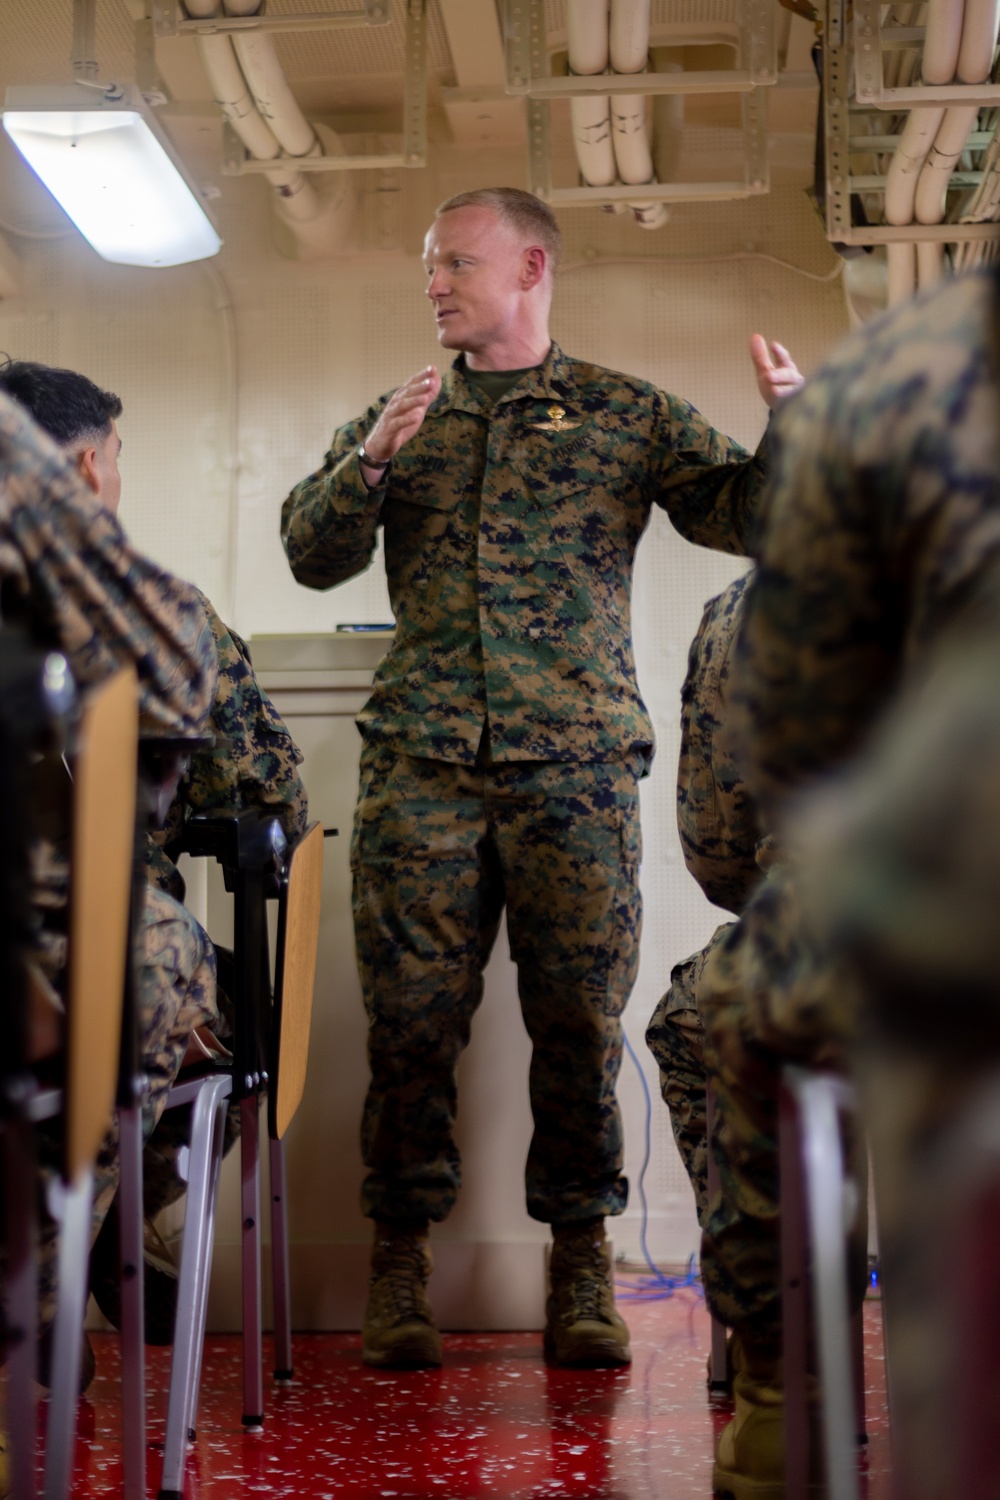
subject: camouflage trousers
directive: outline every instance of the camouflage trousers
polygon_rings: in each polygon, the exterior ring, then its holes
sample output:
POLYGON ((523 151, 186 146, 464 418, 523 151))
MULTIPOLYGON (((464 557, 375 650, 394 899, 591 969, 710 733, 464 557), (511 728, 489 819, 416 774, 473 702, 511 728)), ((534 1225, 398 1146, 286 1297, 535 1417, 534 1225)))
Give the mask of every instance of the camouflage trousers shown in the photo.
MULTIPOLYGON (((170 896, 151 886, 145 889, 139 936, 142 957, 138 977, 140 1062, 149 1082, 143 1110, 143 1136, 153 1138, 168 1092, 180 1068, 192 1029, 203 1024, 213 1025, 217 1021, 215 953, 209 939, 192 915, 170 896)), ((117 1189, 119 1177, 118 1133, 116 1117, 102 1142, 95 1167, 92 1235, 95 1239, 117 1189)), ((55 1224, 43 1212, 39 1238, 39 1295, 42 1320, 49 1322, 55 1310, 58 1232, 55 1224)), ((59 1155, 58 1141, 54 1138, 39 1143, 43 1182, 54 1175, 59 1155)))
MULTIPOLYGON (((712 1148, 720 1173, 720 1190, 703 1218, 702 1271, 707 1300, 715 1316, 760 1348, 779 1353, 781 1340, 778 1133, 778 1110, 782 1069, 787 1062, 844 1071, 855 1026, 855 1011, 805 922, 789 867, 779 864, 755 892, 739 921, 715 936, 698 981, 697 1002, 705 1028, 707 1072, 715 1091, 717 1112, 712 1148)), ((867 1225, 859 1222, 850 1247, 852 1295, 859 1306, 865 1290, 867 1225)), ((859 1176, 865 1176, 856 1141, 847 1140, 848 1158, 859 1176)))
POLYGON ((455 1068, 483 993, 483 973, 505 909, 522 1013, 533 1048, 529 1085, 534 1131, 526 1165, 527 1212, 542 1222, 570 1222, 623 1211, 628 1185, 622 1174, 622 1128, 615 1090, 622 1049, 621 1016, 636 975, 641 916, 638 882, 641 844, 636 780, 641 765, 633 763, 460 765, 412 758, 366 743, 352 845, 356 945, 369 1025, 370 1084, 362 1120, 362 1147, 368 1174, 362 1189, 362 1211, 379 1220, 442 1220, 453 1206, 460 1183, 459 1155, 453 1137, 456 1103, 455 1068))
POLYGON ((708 1205, 708 1153, 706 1097, 709 1062, 706 1056, 706 1036, 697 998, 705 966, 714 948, 725 939, 733 924, 720 925, 706 947, 674 967, 671 973, 671 984, 653 1012, 645 1034, 646 1042, 658 1065, 661 1093, 669 1112, 674 1139, 694 1192, 700 1226, 704 1227, 708 1205))

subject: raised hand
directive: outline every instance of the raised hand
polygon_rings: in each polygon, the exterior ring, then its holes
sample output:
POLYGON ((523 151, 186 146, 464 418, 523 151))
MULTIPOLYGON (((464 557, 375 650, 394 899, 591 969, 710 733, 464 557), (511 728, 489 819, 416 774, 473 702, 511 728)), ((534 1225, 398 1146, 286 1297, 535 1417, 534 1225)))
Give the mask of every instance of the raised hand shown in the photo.
MULTIPOLYGON (((413 376, 393 392, 377 422, 364 441, 365 452, 374 460, 387 462, 396 456, 403 445, 413 437, 421 426, 428 407, 441 389, 441 378, 436 366, 428 366, 413 376)), ((362 468, 373 478, 378 478, 379 469, 370 470, 362 462, 362 468)))
POLYGON ((773 341, 769 344, 761 334, 753 334, 750 343, 750 351, 756 374, 758 386, 763 400, 772 410, 804 383, 804 378, 786 349, 779 343, 773 341))

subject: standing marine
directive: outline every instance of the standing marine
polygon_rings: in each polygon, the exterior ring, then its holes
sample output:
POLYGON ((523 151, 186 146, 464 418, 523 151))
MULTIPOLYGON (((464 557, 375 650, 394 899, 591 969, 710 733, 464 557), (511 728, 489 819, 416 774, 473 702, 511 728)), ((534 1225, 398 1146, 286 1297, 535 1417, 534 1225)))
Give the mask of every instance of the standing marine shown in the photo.
MULTIPOLYGON (((363 1116, 363 1211, 376 1222, 370 1291, 363 1332, 363 1359, 380 1366, 438 1365, 442 1346, 424 1290, 430 1267, 428 1223, 446 1218, 458 1192, 455 1068, 483 991, 483 972, 505 908, 524 1022, 534 1047, 529 1082, 534 1131, 526 1166, 527 1212, 554 1229, 544 1352, 556 1364, 617 1365, 630 1359, 628 1331, 614 1306, 604 1220, 625 1208, 621 1120, 614 1092, 622 1049, 621 1015, 636 974, 640 925, 638 779, 650 769, 654 733, 636 681, 629 622, 633 555, 656 503, 692 543, 743 554, 749 545, 766 463, 766 440, 753 456, 712 429, 689 404, 642 381, 566 357, 547 328, 561 236, 552 211, 527 192, 503 188, 463 193, 441 205, 424 241, 424 261, 440 344, 459 355, 444 377, 428 366, 336 433, 322 468, 295 487, 282 508, 282 534, 293 574, 311 588, 330 588, 370 565, 381 525, 396 635, 359 718, 363 747, 352 851, 356 943, 368 1016, 371 1080, 363 1116)), ((753 350, 761 392, 771 406, 802 380, 787 352, 756 337, 753 350)))

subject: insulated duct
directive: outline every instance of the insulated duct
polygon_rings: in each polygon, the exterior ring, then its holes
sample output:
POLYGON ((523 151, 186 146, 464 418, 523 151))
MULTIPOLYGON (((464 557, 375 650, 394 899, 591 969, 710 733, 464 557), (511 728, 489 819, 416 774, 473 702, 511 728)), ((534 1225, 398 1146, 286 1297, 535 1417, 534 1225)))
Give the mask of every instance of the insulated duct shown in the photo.
MULTIPOLYGON (((581 174, 586 185, 605 188, 619 182, 641 186, 656 182, 646 98, 641 95, 614 95, 606 96, 578 96, 570 99, 574 145, 581 174)), ((578 77, 608 73, 634 74, 647 70, 650 0, 609 0, 591 0, 574 0, 567 8, 569 70, 578 77)), ((637 201, 626 206, 642 227, 655 228, 666 222, 670 212, 664 204, 637 201)))
MULTIPOLYGON (((336 155, 340 148, 335 134, 322 128, 323 141, 303 115, 286 81, 269 35, 238 36, 234 43, 226 34, 197 36, 197 47, 216 102, 251 156, 265 162, 281 156, 336 155)), ((275 194, 273 202, 278 221, 288 231, 279 236, 279 247, 293 258, 316 259, 336 252, 343 244, 353 216, 355 200, 350 174, 326 173, 321 188, 302 173, 282 164, 266 174, 275 194)), ((184 0, 186 12, 194 19, 211 19, 219 14, 218 0, 184 0)), ((260 0, 226 0, 222 13, 233 16, 253 15, 260 9, 260 0)))
MULTIPOLYGON (((895 225, 943 223, 949 182, 978 118, 977 106, 954 105, 947 108, 914 109, 908 117, 886 176, 885 222, 895 225)), ((978 84, 987 81, 992 71, 1000 13, 1000 0, 929 0, 922 65, 922 81, 928 85, 957 83, 978 84)), ((889 304, 911 296, 916 286, 926 287, 941 277, 944 265, 943 244, 923 240, 917 243, 888 245, 889 304)))

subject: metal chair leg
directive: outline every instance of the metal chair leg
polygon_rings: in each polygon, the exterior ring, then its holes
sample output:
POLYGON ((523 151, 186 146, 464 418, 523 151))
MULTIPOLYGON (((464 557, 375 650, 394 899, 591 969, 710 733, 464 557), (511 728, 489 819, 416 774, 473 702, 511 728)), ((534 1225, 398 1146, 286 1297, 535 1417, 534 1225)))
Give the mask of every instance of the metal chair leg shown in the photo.
POLYGON ((796 1097, 788 1089, 787 1080, 780 1097, 779 1140, 781 1208, 781 1266, 784 1392, 785 1404, 786 1489, 788 1500, 806 1500, 810 1458, 808 1392, 808 1267, 806 1245, 806 1213, 800 1126, 796 1097))
POLYGON ((254 1095, 241 1101, 242 1243, 243 1332, 244 1368, 244 1406, 242 1422, 245 1427, 255 1428, 263 1425, 263 1408, 260 1217, 261 1213, 259 1143, 259 1099, 254 1095))
POLYGON ((61 1194, 58 1264, 58 1300, 54 1332, 50 1399, 47 1431, 44 1500, 65 1500, 69 1494, 72 1476, 84 1318, 87 1294, 87 1275, 92 1206, 93 1174, 89 1170, 81 1173, 79 1179, 61 1194))
POLYGON ((5 1199, 5 1245, 7 1257, 6 1320, 11 1343, 7 1388, 7 1421, 9 1430, 12 1494, 25 1500, 36 1500, 35 1449, 37 1423, 36 1402, 38 1297, 36 1200, 38 1188, 34 1125, 12 1119, 5 1123, 2 1135, 5 1199))
POLYGON ((284 1147, 282 1141, 271 1139, 269 1145, 271 1212, 272 1274, 274 1342, 274 1379, 278 1382, 289 1382, 294 1378, 291 1333, 291 1321, 287 1207, 284 1147))
MULTIPOLYGON (((728 1368, 727 1351, 727 1331, 725 1325, 712 1315, 709 1373, 709 1390, 714 1391, 729 1391, 731 1387, 728 1368)), ((714 1088, 709 1084, 706 1090, 707 1181, 708 1194, 711 1202, 719 1191, 720 1185, 719 1171, 713 1148, 716 1108, 714 1088)))
POLYGON ((143 1145, 141 1109, 137 1103, 126 1109, 119 1109, 120 1184, 119 1189, 121 1292, 121 1374, 124 1500, 146 1500, 146 1436, 144 1295, 142 1156, 143 1145))
POLYGON ((204 1225, 204 1240, 208 1255, 205 1274, 199 1285, 197 1305, 194 1310, 195 1327, 199 1332, 194 1349, 194 1360, 189 1387, 189 1397, 186 1422, 188 1440, 193 1442, 196 1437, 198 1407, 201 1385, 201 1373, 205 1345, 212 1250, 215 1242, 215 1224, 218 1201, 218 1192, 222 1166, 228 1102, 228 1096, 222 1096, 218 1099, 214 1121, 211 1154, 211 1176, 207 1197, 207 1209, 204 1225))
POLYGON ((802 1131, 801 1146, 810 1237, 820 1377, 823 1391, 823 1421, 827 1484, 830 1500, 858 1500, 855 1417, 849 1327, 843 1156, 838 1112, 851 1092, 842 1080, 788 1068, 786 1078, 798 1105, 802 1131))
POLYGON ((863 1304, 851 1316, 850 1338, 851 1344, 852 1381, 854 1394, 855 1436, 859 1446, 868 1443, 864 1357, 864 1311, 863 1304))
POLYGON ((223 1118, 232 1083, 229 1075, 203 1080, 189 1089, 174 1090, 175 1102, 194 1100, 188 1163, 188 1186, 178 1290, 178 1307, 171 1375, 160 1500, 181 1500, 187 1445, 192 1428, 207 1305, 207 1290, 213 1247, 214 1212, 222 1150, 223 1118))

